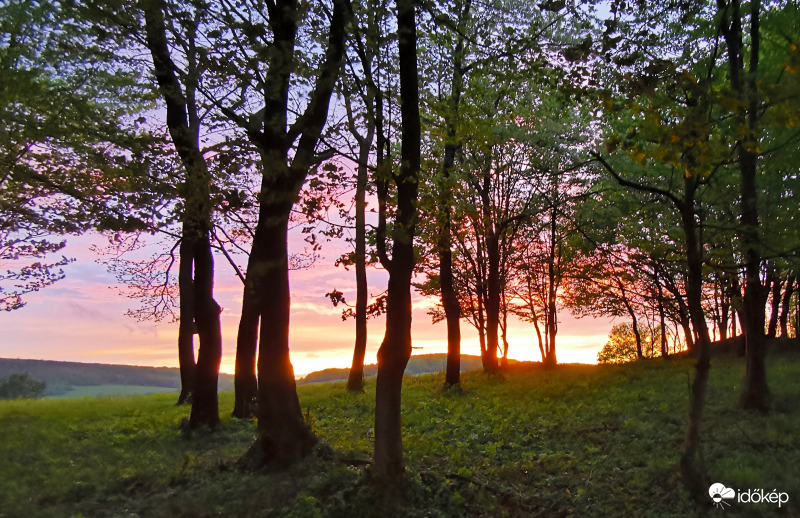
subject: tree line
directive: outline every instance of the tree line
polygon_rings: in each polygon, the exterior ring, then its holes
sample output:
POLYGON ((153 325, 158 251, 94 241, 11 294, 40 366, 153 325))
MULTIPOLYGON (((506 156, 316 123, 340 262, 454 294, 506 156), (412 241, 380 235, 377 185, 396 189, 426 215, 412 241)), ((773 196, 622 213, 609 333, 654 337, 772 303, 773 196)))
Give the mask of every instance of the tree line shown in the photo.
MULTIPOLYGON (((697 452, 713 339, 744 335, 746 366, 741 405, 763 412, 770 408, 765 358, 767 336, 796 336, 798 324, 797 145, 800 135, 800 17, 796 1, 648 2, 518 2, 339 0, 306 3, 295 0, 68 0, 55 2, 10 1, 0 6, 0 94, 3 98, 0 256, 12 266, 0 278, 3 309, 19 309, 25 295, 59 280, 70 258, 51 259, 64 245, 63 235, 94 229, 109 235, 109 265, 144 303, 138 317, 177 318, 183 403, 191 402, 190 428, 218 426, 217 384, 222 350, 220 308, 214 299, 215 262, 223 259, 242 283, 243 301, 236 345, 235 417, 258 417, 259 439, 245 456, 254 465, 284 467, 307 455, 317 441, 301 414, 289 353, 290 271, 313 260, 322 239, 346 239, 354 249, 337 262, 355 267, 356 301, 344 311, 355 318, 355 344, 348 390, 362 391, 368 316, 385 312, 386 327, 378 358, 373 475, 395 485, 403 472, 400 402, 402 376, 411 353, 411 287, 438 301, 431 319, 446 322, 448 350, 446 385, 459 386, 461 322, 477 329, 484 370, 496 374, 508 359, 508 318, 530 322, 545 366, 556 367, 559 311, 628 319, 638 359, 657 341, 661 357, 685 348, 698 359, 682 466, 689 485, 702 488, 702 466, 697 452), (162 237, 165 252, 147 261, 124 259, 148 233, 162 237), (384 294, 370 298, 366 270, 384 268, 390 275, 384 294), (299 228, 308 246, 305 256, 288 250, 289 230, 299 228)), ((329 292, 333 304, 346 303, 343 292, 329 292)))

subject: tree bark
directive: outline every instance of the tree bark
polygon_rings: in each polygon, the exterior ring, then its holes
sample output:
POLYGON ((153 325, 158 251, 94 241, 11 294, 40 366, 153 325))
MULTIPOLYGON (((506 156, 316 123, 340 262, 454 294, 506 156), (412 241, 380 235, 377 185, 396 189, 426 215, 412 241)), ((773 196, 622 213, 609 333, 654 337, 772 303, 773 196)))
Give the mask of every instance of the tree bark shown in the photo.
POLYGON ((180 257, 179 274, 179 314, 178 347, 179 366, 181 381, 181 391, 176 405, 191 404, 191 396, 194 388, 196 367, 194 349, 194 319, 193 296, 193 255, 189 236, 182 236, 179 252, 180 257))
POLYGON ((208 232, 206 232, 204 238, 198 239, 195 244, 195 288, 194 292, 195 318, 200 342, 199 346, 196 370, 196 381, 192 401, 192 409, 189 422, 192 429, 207 426, 213 430, 219 423, 218 392, 218 378, 222 353, 222 343, 220 317, 221 309, 213 298, 213 261, 208 232))
POLYGON ((669 351, 666 330, 666 322, 664 305, 660 299, 659 304, 659 314, 661 330, 660 336, 661 342, 661 356, 666 359, 669 355, 669 351))
POLYGON ((259 335, 258 380, 258 421, 259 439, 251 452, 262 457, 256 460, 257 464, 280 468, 287 467, 308 454, 317 440, 304 420, 296 391, 294 373, 289 354, 289 333, 290 299, 288 267, 288 222, 291 203, 288 208, 262 202, 255 240, 270 246, 255 247, 251 254, 253 271, 259 272, 258 286, 262 293, 269 295, 259 299, 259 312, 261 316, 259 335))
POLYGON ((397 210, 392 235, 392 254, 387 296, 386 333, 378 354, 378 368, 375 422, 375 447, 372 473, 377 481, 390 491, 397 487, 405 469, 402 451, 401 418, 401 391, 403 374, 411 353, 411 303, 410 284, 415 262, 413 244, 416 222, 416 207, 420 164, 421 128, 419 106, 416 23, 413 0, 397 0, 397 27, 400 68, 401 120, 401 164, 399 173, 396 177, 397 193, 397 210))
POLYGON ((788 277, 784 291, 781 307, 781 313, 779 319, 781 337, 789 337, 788 324, 788 320, 789 316, 791 299, 795 290, 795 276, 792 272, 788 277))
POLYGON ((355 229, 355 270, 356 276, 355 339, 353 359, 347 383, 347 389, 352 392, 363 392, 363 381, 364 363, 367 341, 367 304, 368 294, 366 264, 366 204, 365 197, 368 178, 368 172, 367 163, 372 142, 373 130, 369 129, 367 138, 360 141, 359 160, 357 171, 355 203, 356 214, 355 229))
MULTIPOLYGON (((242 419, 248 419, 256 416, 258 385, 256 367, 258 336, 258 331, 260 320, 258 298, 258 291, 252 282, 252 277, 248 275, 245 280, 245 286, 243 296, 242 312, 238 329, 235 365, 234 390, 234 409, 231 416, 242 419)), ((248 261, 248 272, 251 271, 250 259, 248 261)))
POLYGON ((439 241, 439 252, 440 284, 442 303, 444 309, 447 328, 447 340, 448 346, 445 382, 446 387, 456 386, 460 384, 460 369, 461 339, 460 326, 461 308, 454 285, 452 260, 451 211, 452 200, 448 185, 450 173, 453 167, 457 146, 453 144, 446 144, 443 163, 443 184, 440 196, 440 210, 439 214, 441 223, 439 241))
POLYGON ((684 178, 684 202, 678 205, 685 236, 687 267, 686 292, 689 316, 697 338, 695 350, 697 357, 695 377, 692 383, 687 435, 680 463, 685 482, 692 492, 699 493, 707 484, 705 469, 699 458, 700 434, 700 426, 705 407, 708 380, 710 369, 710 336, 702 305, 702 246, 698 234, 694 196, 697 183, 695 176, 690 175, 684 178))
MULTIPOLYGON (((449 112, 445 118, 447 141, 445 145, 442 166, 442 184, 440 188, 439 210, 438 214, 440 222, 438 249, 439 249, 440 283, 441 295, 447 328, 447 341, 448 345, 445 387, 460 385, 460 371, 461 337, 460 328, 461 308, 454 285, 452 258, 452 223, 451 219, 452 197, 450 176, 455 164, 455 158, 461 146, 456 142, 457 134, 456 124, 463 87, 464 70, 462 65, 464 54, 464 36, 459 32, 453 54, 453 69, 449 112)), ((457 6, 459 13, 459 23, 463 22, 470 12, 471 1, 467 0, 463 8, 457 6)))
MULTIPOLYGON (((499 325, 501 297, 500 280, 500 259, 499 240, 496 232, 491 226, 491 221, 488 221, 486 250, 488 262, 487 283, 486 320, 486 353, 483 362, 484 369, 490 373, 496 372, 498 368, 498 361, 497 354, 499 342, 499 325)), ((490 210, 488 204, 486 210, 490 210)))
POLYGON ((777 335, 779 314, 781 303, 781 294, 783 283, 779 271, 772 274, 771 306, 771 310, 768 327, 767 338, 773 338, 777 335))
MULTIPOLYGON (((546 323, 546 331, 548 335, 547 346, 547 356, 544 362, 545 367, 552 368, 557 365, 556 351, 557 317, 557 295, 558 283, 556 270, 558 257, 557 248, 557 209, 554 203, 550 216, 550 247, 548 261, 548 289, 546 323)), ((640 342, 637 341, 640 350, 640 342)))

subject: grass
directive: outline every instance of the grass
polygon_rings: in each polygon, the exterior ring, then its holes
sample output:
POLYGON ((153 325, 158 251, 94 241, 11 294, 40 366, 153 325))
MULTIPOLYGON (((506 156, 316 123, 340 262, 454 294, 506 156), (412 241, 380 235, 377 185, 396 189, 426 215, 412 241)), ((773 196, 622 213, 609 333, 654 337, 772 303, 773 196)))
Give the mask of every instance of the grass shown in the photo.
MULTIPOLYGON (((703 454, 711 480, 736 489, 775 489, 790 494, 788 505, 734 503, 724 511, 693 501, 682 486, 677 460, 685 433, 689 377, 694 372, 691 359, 653 360, 622 366, 564 366, 554 371, 516 371, 496 379, 474 371, 463 374, 463 392, 442 391, 443 374, 405 378, 403 401, 404 443, 409 473, 407 506, 394 514, 406 516, 628 516, 673 517, 696 516, 800 516, 800 408, 800 355, 785 355, 769 359, 768 372, 776 409, 766 416, 736 409, 744 362, 735 356, 714 358, 709 389, 709 402, 703 426, 703 454)), ((173 394, 114 398, 1 402, 0 412, 0 517, 98 516, 155 517, 270 516, 303 517, 326 516, 376 516, 376 497, 364 480, 364 463, 371 457, 374 407, 374 381, 369 381, 366 394, 347 394, 342 383, 299 387, 302 409, 314 431, 334 450, 319 448, 308 460, 282 474, 246 473, 236 470, 236 462, 255 437, 255 423, 226 418, 232 408, 232 393, 222 393, 220 401, 223 424, 216 432, 182 436, 177 427, 189 408, 175 407, 173 394)))
POLYGON ((62 393, 47 397, 58 398, 66 398, 70 399, 74 398, 89 397, 124 396, 158 394, 167 393, 176 394, 180 391, 178 389, 155 386, 127 385, 113 384, 104 384, 106 385, 74 386, 62 393))

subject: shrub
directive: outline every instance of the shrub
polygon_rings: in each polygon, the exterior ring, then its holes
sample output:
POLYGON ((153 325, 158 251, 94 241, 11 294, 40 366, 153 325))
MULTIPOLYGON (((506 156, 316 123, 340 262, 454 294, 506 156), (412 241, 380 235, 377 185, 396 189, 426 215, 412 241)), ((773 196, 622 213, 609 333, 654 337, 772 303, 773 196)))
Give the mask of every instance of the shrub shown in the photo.
POLYGON ((27 373, 15 373, 0 381, 0 399, 6 400, 27 398, 36 399, 43 397, 46 386, 46 383, 34 379, 27 373))

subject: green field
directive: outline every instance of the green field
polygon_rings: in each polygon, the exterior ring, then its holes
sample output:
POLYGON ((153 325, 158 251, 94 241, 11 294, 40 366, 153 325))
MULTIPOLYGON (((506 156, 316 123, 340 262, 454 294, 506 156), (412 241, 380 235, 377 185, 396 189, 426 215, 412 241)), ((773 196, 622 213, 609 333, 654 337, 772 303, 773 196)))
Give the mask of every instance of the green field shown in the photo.
MULTIPOLYGON (((703 427, 703 453, 711 480, 733 488, 786 492, 791 499, 785 505, 736 503, 724 510, 713 509, 710 498, 697 505, 683 487, 677 462, 685 430, 689 379, 693 371, 690 359, 652 360, 621 366, 562 366, 555 371, 521 370, 491 379, 478 371, 464 374, 464 393, 442 391, 443 374, 407 378, 404 388, 404 443, 408 464, 408 501, 397 516, 578 516, 583 517, 800 516, 800 356, 791 354, 769 359, 769 375, 776 408, 766 416, 735 409, 743 373, 743 359, 732 356, 714 358, 709 389, 709 403, 703 427)), ((0 517, 124 516, 128 517, 345 516, 349 518, 379 516, 374 490, 363 480, 371 454, 375 381, 369 381, 366 395, 347 394, 342 383, 300 387, 303 414, 324 443, 308 460, 282 474, 240 472, 235 463, 256 435, 254 422, 230 420, 232 393, 221 394, 222 426, 216 431, 182 436, 178 424, 190 409, 174 406, 174 394, 72 400, 0 401, 0 517)))
POLYGON ((124 385, 112 384, 107 384, 105 385, 79 386, 74 386, 65 392, 60 394, 48 397, 57 398, 105 397, 158 394, 166 393, 177 394, 180 390, 173 388, 168 388, 157 386, 124 385))

